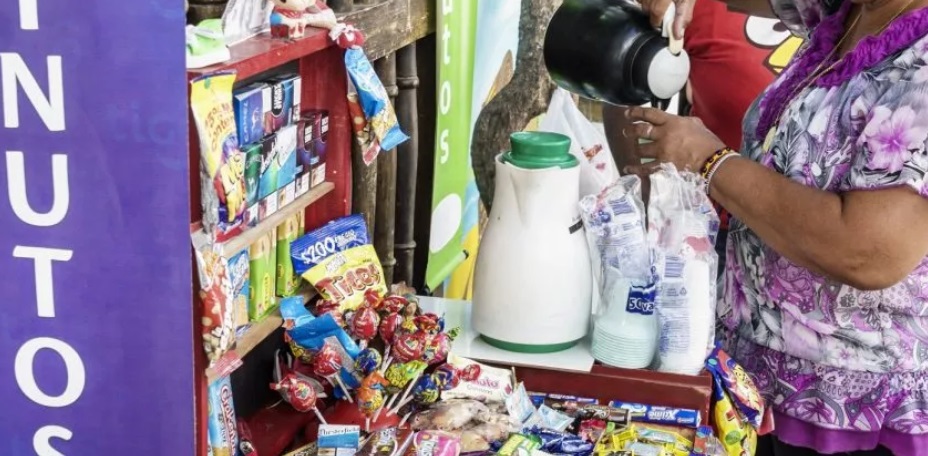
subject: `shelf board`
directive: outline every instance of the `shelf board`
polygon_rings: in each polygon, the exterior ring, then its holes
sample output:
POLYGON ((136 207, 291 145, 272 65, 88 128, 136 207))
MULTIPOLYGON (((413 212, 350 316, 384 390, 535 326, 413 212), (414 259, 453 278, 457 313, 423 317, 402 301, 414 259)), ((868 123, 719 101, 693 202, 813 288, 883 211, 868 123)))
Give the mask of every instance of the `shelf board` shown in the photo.
MULTIPOLYGON (((280 312, 279 303, 284 298, 278 298, 278 307, 269 315, 259 322, 253 323, 237 341, 236 346, 234 350, 238 357, 244 359, 246 355, 254 349, 283 325, 283 319, 280 312)), ((307 303, 316 296, 316 291, 311 285, 306 284, 296 293, 303 298, 304 303, 307 303)), ((211 369, 207 369, 206 375, 209 382, 213 381, 218 377, 218 373, 211 369)))
POLYGON ((328 48, 332 43, 328 36, 328 31, 323 29, 308 27, 303 38, 296 40, 288 40, 277 38, 273 38, 266 32, 237 44, 230 46, 231 60, 205 68, 188 70, 188 79, 217 72, 233 70, 237 75, 237 80, 243 80, 280 66, 292 61, 328 48))
POLYGON ((222 253, 232 256, 246 249, 267 233, 271 232, 288 219, 332 191, 335 185, 330 182, 324 182, 310 190, 253 227, 249 228, 240 234, 220 244, 222 253))

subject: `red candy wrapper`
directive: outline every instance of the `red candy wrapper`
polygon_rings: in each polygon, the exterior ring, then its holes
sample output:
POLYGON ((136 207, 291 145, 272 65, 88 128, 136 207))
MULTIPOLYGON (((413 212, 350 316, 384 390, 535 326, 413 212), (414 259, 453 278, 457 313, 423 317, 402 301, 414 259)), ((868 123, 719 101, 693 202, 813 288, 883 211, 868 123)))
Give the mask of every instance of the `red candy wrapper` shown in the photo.
POLYGON ((480 376, 481 372, 481 365, 474 363, 476 364, 470 364, 457 371, 460 380, 468 382, 472 382, 477 380, 480 376))
POLYGON ((271 389, 280 392, 285 396, 287 400, 297 411, 306 412, 315 408, 318 397, 315 389, 312 384, 299 376, 292 373, 285 376, 279 383, 271 384, 271 389))
POLYGON ((400 314, 396 313, 390 313, 381 320, 379 327, 379 333, 384 342, 388 345, 392 345, 394 342, 395 335, 402 324, 404 320, 400 314))
POLYGON ((461 446, 460 439, 449 433, 438 431, 421 431, 416 433, 405 451, 403 456, 458 456, 461 451, 461 446))
POLYGON ((396 337, 395 342, 392 346, 392 352, 395 358, 401 362, 405 363, 410 361, 419 359, 422 355, 424 348, 424 341, 421 333, 407 333, 396 337))
POLYGON ((365 341, 371 340, 377 335, 380 318, 374 308, 369 306, 363 306, 353 313, 350 323, 351 335, 358 339, 365 341))
POLYGON ((437 332, 439 328, 439 317, 435 314, 431 313, 428 313, 417 316, 414 321, 416 325, 419 330, 424 331, 428 333, 433 334, 437 332))
POLYGON ((431 365, 442 363, 447 359, 451 344, 451 337, 446 333, 439 333, 430 337, 425 345, 422 356, 422 360, 431 365))
POLYGON ((409 301, 404 298, 400 296, 389 296, 384 299, 380 305, 380 310, 381 310, 387 313, 399 313, 409 305, 409 301))
POLYGON ((337 374, 341 368, 342 360, 335 348, 331 346, 329 342, 326 342, 323 347, 315 356, 313 362, 313 372, 317 375, 321 377, 327 378, 337 374))
POLYGON ((380 310, 382 303, 384 299, 378 291, 374 289, 368 289, 364 295, 364 299, 365 303, 371 307, 376 310, 380 310))

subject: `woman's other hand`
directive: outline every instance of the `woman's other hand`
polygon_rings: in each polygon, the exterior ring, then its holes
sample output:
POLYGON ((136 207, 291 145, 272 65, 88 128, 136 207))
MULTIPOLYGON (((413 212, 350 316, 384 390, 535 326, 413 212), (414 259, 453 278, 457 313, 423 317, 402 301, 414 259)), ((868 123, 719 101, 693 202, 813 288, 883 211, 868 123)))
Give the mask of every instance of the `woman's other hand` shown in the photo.
POLYGON ((662 26, 664 17, 670 5, 675 3, 675 16, 673 20, 673 36, 678 39, 683 39, 685 29, 691 21, 696 0, 639 0, 643 10, 649 14, 651 23, 654 27, 660 28, 662 26))
POLYGON ((639 143, 635 149, 634 165, 625 166, 625 172, 641 175, 648 175, 659 163, 672 163, 677 169, 698 172, 707 159, 726 146, 717 136, 707 129, 699 119, 694 117, 682 117, 669 114, 661 110, 652 108, 632 107, 626 111, 631 125, 626 127, 622 134, 639 143), (652 159, 655 161, 645 164, 639 164, 641 159, 652 159))

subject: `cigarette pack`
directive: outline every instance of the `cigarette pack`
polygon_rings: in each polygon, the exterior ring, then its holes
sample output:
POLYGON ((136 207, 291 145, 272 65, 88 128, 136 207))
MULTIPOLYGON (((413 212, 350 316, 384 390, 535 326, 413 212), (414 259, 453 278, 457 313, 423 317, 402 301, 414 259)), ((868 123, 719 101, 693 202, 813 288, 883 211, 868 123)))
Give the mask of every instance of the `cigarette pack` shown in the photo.
POLYGON ((246 86, 234 91, 233 96, 233 105, 238 136, 240 146, 259 142, 266 134, 264 120, 266 108, 270 106, 271 93, 270 88, 266 83, 258 82, 246 86))
POLYGON ((327 139, 329 127, 329 116, 326 110, 311 110, 303 113, 302 117, 299 123, 299 131, 298 135, 300 143, 300 173, 297 177, 297 196, 304 194, 310 189, 326 181, 326 157, 327 139))

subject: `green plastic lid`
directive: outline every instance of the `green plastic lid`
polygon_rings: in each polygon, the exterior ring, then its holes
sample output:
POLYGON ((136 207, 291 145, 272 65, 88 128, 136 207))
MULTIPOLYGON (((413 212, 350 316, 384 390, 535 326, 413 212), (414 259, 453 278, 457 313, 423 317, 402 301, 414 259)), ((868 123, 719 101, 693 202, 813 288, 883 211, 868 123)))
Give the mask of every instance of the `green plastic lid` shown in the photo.
POLYGON ((556 167, 564 169, 579 166, 579 161, 570 152, 570 139, 562 134, 546 132, 517 132, 510 135, 511 151, 505 152, 502 157, 502 161, 521 168, 530 169, 540 169, 556 167))

